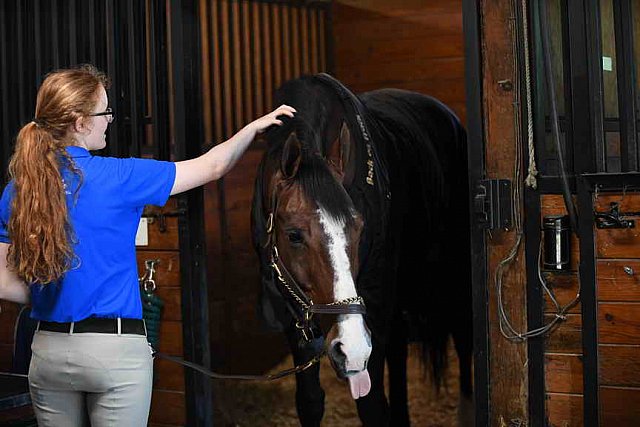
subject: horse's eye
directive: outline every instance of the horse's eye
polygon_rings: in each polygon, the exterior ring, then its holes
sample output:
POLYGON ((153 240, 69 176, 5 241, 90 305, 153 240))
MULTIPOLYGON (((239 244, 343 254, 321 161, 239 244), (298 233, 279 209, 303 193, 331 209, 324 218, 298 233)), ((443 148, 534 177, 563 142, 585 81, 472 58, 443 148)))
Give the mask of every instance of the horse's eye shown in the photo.
POLYGON ((291 244, 298 245, 302 243, 303 243, 303 236, 301 231, 299 230, 291 230, 286 232, 287 236, 288 239, 291 244))

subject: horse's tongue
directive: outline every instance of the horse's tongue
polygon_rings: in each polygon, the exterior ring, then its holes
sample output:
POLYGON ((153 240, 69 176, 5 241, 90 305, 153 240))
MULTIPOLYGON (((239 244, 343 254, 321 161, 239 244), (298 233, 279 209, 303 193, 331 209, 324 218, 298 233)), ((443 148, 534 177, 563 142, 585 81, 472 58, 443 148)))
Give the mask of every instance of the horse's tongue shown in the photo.
POLYGON ((370 378, 367 369, 366 369, 348 377, 348 380, 352 396, 355 399, 366 396, 369 393, 371 386, 370 378))

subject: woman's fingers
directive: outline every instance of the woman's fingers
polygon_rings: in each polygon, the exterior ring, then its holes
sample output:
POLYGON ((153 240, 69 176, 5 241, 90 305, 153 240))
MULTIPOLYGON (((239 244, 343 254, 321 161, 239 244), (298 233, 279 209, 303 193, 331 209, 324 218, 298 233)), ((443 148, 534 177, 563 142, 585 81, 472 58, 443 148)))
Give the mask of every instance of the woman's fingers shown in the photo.
POLYGON ((293 117, 296 112, 295 108, 292 107, 285 104, 284 104, 279 107, 273 112, 275 116, 282 115, 286 115, 290 117, 293 117))

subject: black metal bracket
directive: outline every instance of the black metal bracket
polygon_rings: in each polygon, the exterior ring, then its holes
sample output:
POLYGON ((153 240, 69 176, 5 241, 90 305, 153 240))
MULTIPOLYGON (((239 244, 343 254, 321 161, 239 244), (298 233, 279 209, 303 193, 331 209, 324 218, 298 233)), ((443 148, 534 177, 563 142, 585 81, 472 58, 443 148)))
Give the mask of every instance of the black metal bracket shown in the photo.
POLYGON ((491 179, 487 180, 480 180, 476 186, 473 196, 473 204, 475 223, 478 227, 489 230, 500 229, 509 229, 512 225, 512 206, 511 181, 504 179, 491 179))
POLYGON ((159 225, 159 231, 162 233, 166 232, 167 229, 166 224, 166 217, 184 217, 188 211, 184 208, 179 208, 175 210, 168 212, 150 213, 146 213, 142 216, 148 219, 149 224, 152 224, 157 218, 159 225))
POLYGON ((625 217, 632 216, 639 216, 640 212, 633 212, 621 213, 620 211, 618 202, 612 202, 610 205, 610 210, 607 212, 594 212, 596 229, 620 229, 635 228, 635 220, 631 219, 625 219, 625 217))

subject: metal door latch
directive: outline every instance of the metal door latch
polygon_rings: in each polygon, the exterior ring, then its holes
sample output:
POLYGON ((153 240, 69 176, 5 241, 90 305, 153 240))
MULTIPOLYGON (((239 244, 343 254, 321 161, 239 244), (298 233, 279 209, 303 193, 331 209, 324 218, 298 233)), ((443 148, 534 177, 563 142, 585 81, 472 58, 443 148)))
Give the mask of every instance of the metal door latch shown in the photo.
POLYGON ((507 230, 511 228, 512 224, 512 214, 511 181, 506 179, 491 179, 487 180, 480 180, 477 185, 473 197, 474 222, 481 228, 489 230, 502 229, 507 230))

